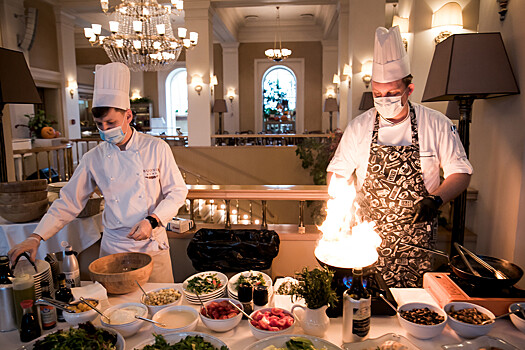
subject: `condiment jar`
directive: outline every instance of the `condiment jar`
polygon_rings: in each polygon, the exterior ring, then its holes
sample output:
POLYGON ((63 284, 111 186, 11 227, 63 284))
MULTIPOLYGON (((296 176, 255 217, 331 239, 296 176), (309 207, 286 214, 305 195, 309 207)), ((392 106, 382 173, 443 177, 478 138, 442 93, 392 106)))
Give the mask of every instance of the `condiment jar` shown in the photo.
POLYGON ((35 300, 35 296, 34 279, 32 275, 26 274, 21 274, 16 276, 13 280, 13 292, 15 309, 16 319, 17 325, 20 325, 23 313, 23 310, 20 303, 25 300, 35 300))
POLYGON ((20 305, 23 310, 23 314, 20 327, 20 340, 23 342, 28 342, 33 340, 37 338, 41 335, 41 331, 38 319, 33 311, 33 300, 23 300, 20 305))

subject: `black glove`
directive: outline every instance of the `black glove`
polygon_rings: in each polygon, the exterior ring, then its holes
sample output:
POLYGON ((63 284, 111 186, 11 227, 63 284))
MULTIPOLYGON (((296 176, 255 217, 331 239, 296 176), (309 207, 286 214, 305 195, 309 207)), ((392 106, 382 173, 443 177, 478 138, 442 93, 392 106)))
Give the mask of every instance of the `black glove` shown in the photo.
POLYGON ((417 222, 421 222, 432 221, 438 215, 438 211, 439 207, 443 204, 443 200, 438 196, 434 195, 430 195, 415 203, 414 207, 415 211, 415 215, 412 224, 417 222))

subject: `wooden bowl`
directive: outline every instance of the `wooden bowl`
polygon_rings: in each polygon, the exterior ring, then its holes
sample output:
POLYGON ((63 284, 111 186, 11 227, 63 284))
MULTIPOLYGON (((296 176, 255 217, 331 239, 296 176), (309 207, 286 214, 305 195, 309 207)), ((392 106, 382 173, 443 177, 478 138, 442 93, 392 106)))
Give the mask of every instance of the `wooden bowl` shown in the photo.
POLYGON ((0 192, 11 193, 19 192, 40 191, 47 189, 47 180, 43 179, 39 179, 35 180, 29 180, 13 182, 6 182, 0 183, 0 192))
POLYGON ((47 198, 47 193, 46 189, 41 191, 36 191, 5 193, 0 192, 0 205, 6 205, 20 203, 31 203, 41 201, 47 198))
POLYGON ((48 206, 48 202, 47 198, 43 200, 31 203, 25 203, 4 205, 0 205, 0 216, 9 221, 17 223, 29 222, 37 219, 41 217, 46 213, 48 206))
POLYGON ((139 289, 135 281, 137 281, 142 285, 147 282, 151 274, 153 267, 153 262, 150 254, 135 252, 119 253, 106 256, 93 261, 88 267, 92 281, 97 281, 103 285, 109 294, 126 294, 139 289))

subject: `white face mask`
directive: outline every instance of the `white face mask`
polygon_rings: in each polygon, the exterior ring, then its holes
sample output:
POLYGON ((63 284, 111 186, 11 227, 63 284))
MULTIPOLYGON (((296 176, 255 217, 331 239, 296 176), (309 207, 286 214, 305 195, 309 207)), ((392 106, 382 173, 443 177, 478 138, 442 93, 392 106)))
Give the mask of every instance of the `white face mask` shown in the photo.
POLYGON ((125 134, 122 129, 122 125, 124 125, 125 116, 124 118, 121 126, 118 126, 104 131, 97 127, 99 131, 100 136, 102 140, 116 145, 123 141, 125 137, 125 134))
POLYGON ((406 89, 401 96, 385 97, 374 97, 374 105, 378 113, 384 118, 393 118, 399 114, 403 110, 404 106, 401 101, 403 96, 408 89, 406 89))

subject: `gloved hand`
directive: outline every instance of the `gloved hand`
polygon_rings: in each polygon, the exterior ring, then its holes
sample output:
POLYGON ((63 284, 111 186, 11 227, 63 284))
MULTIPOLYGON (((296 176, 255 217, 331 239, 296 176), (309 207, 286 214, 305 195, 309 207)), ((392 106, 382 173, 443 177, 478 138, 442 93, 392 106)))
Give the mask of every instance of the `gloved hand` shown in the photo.
POLYGON ((31 236, 22 242, 14 246, 8 253, 9 258, 12 264, 14 264, 16 260, 19 256, 25 252, 28 252, 30 257, 31 261, 35 262, 38 248, 40 245, 40 239, 35 235, 31 236))
POLYGON ((437 217, 439 207, 443 204, 443 200, 438 196, 431 195, 421 199, 415 203, 414 207, 415 211, 415 215, 412 224, 418 222, 422 222, 431 221, 437 217))
POLYGON ((145 219, 144 219, 140 221, 131 229, 131 230, 127 237, 138 241, 143 240, 149 239, 151 237, 152 233, 152 227, 149 221, 145 219))

